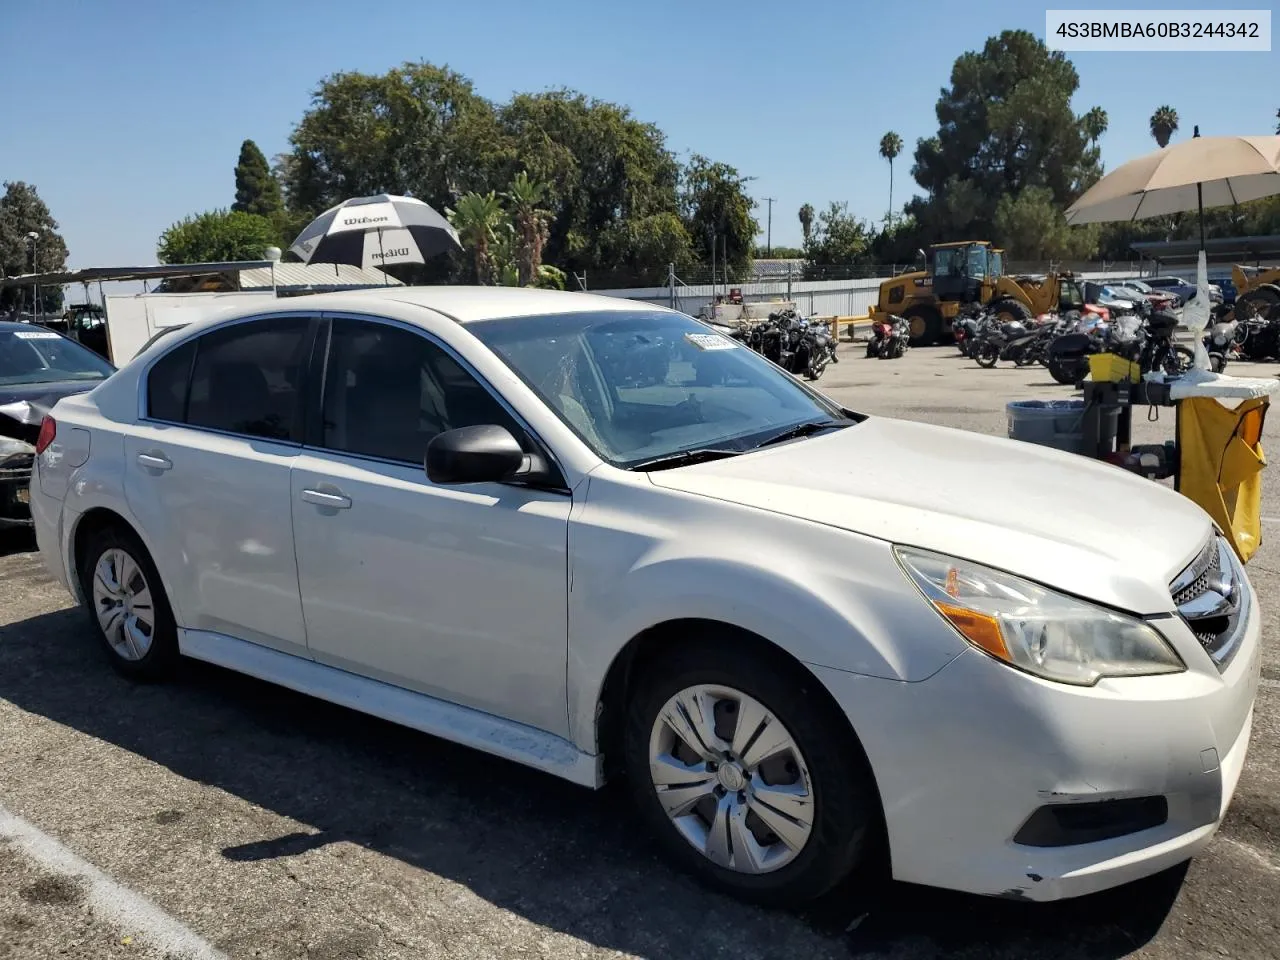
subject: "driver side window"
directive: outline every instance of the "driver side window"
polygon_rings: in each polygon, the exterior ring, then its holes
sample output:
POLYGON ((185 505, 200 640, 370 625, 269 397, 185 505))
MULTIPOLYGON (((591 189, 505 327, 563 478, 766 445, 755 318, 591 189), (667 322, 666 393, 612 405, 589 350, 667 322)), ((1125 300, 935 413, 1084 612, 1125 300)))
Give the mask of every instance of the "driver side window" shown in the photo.
POLYGON ((383 323, 350 319, 334 319, 324 381, 319 446, 329 450, 421 465, 429 441, 440 433, 462 427, 493 423, 504 427, 520 440, 525 434, 494 396, 447 352, 426 337, 409 329, 383 323))

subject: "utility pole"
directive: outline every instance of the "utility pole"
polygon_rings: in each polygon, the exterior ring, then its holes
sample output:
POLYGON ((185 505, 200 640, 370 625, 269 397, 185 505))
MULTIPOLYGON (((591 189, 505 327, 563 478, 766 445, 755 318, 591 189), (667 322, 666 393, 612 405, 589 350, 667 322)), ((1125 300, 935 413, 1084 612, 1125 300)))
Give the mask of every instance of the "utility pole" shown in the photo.
POLYGON ((32 321, 38 324, 38 285, 34 279, 36 273, 37 253, 37 246, 40 236, 38 231, 33 230, 27 233, 26 238, 28 243, 31 272, 33 276, 32 291, 32 321))
POLYGON ((763 199, 765 199, 768 205, 767 222, 767 258, 771 258, 771 223, 772 205, 776 198, 768 197, 763 199))

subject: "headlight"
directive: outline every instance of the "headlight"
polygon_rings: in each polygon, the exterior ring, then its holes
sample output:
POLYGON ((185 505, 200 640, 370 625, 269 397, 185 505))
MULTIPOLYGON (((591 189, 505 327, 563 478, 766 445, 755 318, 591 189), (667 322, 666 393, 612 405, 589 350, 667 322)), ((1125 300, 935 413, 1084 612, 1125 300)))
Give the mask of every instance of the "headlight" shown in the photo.
POLYGON ((1164 638, 1144 622, 1050 590, 1014 576, 954 558, 899 546, 894 550, 905 571, 936 611, 972 645, 1012 666, 1048 680, 1084 686, 1094 685, 1100 678, 1177 673, 1186 667, 1164 638))
POLYGON ((0 436, 0 466, 4 465, 10 458, 21 456, 33 456, 36 450, 32 445, 20 440, 0 436))

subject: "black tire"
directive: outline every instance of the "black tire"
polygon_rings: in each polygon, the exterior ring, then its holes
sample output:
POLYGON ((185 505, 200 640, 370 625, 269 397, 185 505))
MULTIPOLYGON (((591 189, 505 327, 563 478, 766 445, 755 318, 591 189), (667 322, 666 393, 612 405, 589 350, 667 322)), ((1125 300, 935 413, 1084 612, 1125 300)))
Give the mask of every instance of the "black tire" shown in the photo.
POLYGON ((1276 306, 1280 303, 1280 290, 1270 285, 1263 285, 1238 297, 1234 311, 1235 317, 1245 319, 1254 316, 1258 316, 1269 319, 1275 311, 1276 306))
POLYGON ((878 355, 878 351, 875 340, 870 340, 867 345, 866 356, 868 358, 874 358, 878 355))
POLYGON ((1049 361, 1048 368, 1050 374, 1057 383, 1065 385, 1073 385, 1080 381, 1083 375, 1088 369, 1087 360, 1077 359, 1054 359, 1049 361))
POLYGON ((1215 352, 1209 354, 1210 364, 1211 371, 1215 373, 1223 373, 1227 365, 1227 360, 1224 354, 1215 352))
POLYGON ((914 347, 934 345, 941 338, 943 331, 943 319, 941 315, 935 308, 927 306, 915 306, 906 310, 901 316, 908 321, 910 333, 910 345, 914 347))
POLYGON ((993 302, 990 307, 1001 323, 1014 321, 1026 324, 1032 320, 1032 313, 1024 304, 1017 300, 1010 298, 1005 298, 993 302))
POLYGON ((882 824, 877 787, 861 748, 812 675, 778 657, 767 656, 744 646, 739 637, 725 636, 669 648, 638 677, 628 708, 623 750, 629 788, 640 815, 669 858, 705 884, 749 902, 773 906, 794 906, 822 895, 869 860, 882 824), (771 872, 748 875, 714 863, 680 834, 663 809, 650 777, 649 741, 660 711, 677 692, 701 684, 729 687, 758 701, 785 727, 804 756, 813 803, 813 825, 806 844, 790 862, 771 872))
POLYGON ((108 526, 93 533, 85 544, 77 561, 77 572, 83 599, 83 608, 94 631, 114 668, 123 675, 141 681, 155 681, 164 679, 171 675, 180 658, 175 621, 157 569, 141 540, 130 530, 122 526, 108 526), (130 660, 120 655, 111 645, 98 619, 94 598, 94 574, 99 561, 108 550, 119 550, 128 555, 144 579, 151 596, 154 621, 150 648, 141 659, 130 660))
POLYGON ((984 341, 977 346, 971 353, 977 364, 981 367, 988 369, 995 367, 999 359, 1000 350, 996 345, 988 341, 984 341))
POLYGON ((1181 346, 1172 346, 1166 356, 1163 363, 1164 371, 1170 375, 1184 374, 1193 368, 1195 359, 1194 350, 1181 346))

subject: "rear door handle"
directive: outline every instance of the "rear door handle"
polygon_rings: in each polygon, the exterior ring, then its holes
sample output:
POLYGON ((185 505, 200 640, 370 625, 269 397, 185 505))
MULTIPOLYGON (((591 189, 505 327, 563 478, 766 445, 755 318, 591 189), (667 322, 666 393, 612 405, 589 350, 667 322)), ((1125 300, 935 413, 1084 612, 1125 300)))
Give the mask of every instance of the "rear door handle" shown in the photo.
POLYGON ((300 496, 303 501, 318 506, 333 509, 347 509, 351 507, 353 501, 348 497, 338 493, 334 493, 313 489, 302 489, 300 496))
POLYGON ((166 471, 172 468, 173 464, 169 459, 161 455, 157 455, 142 453, 137 455, 137 461, 139 465, 147 469, 161 471, 166 471))

